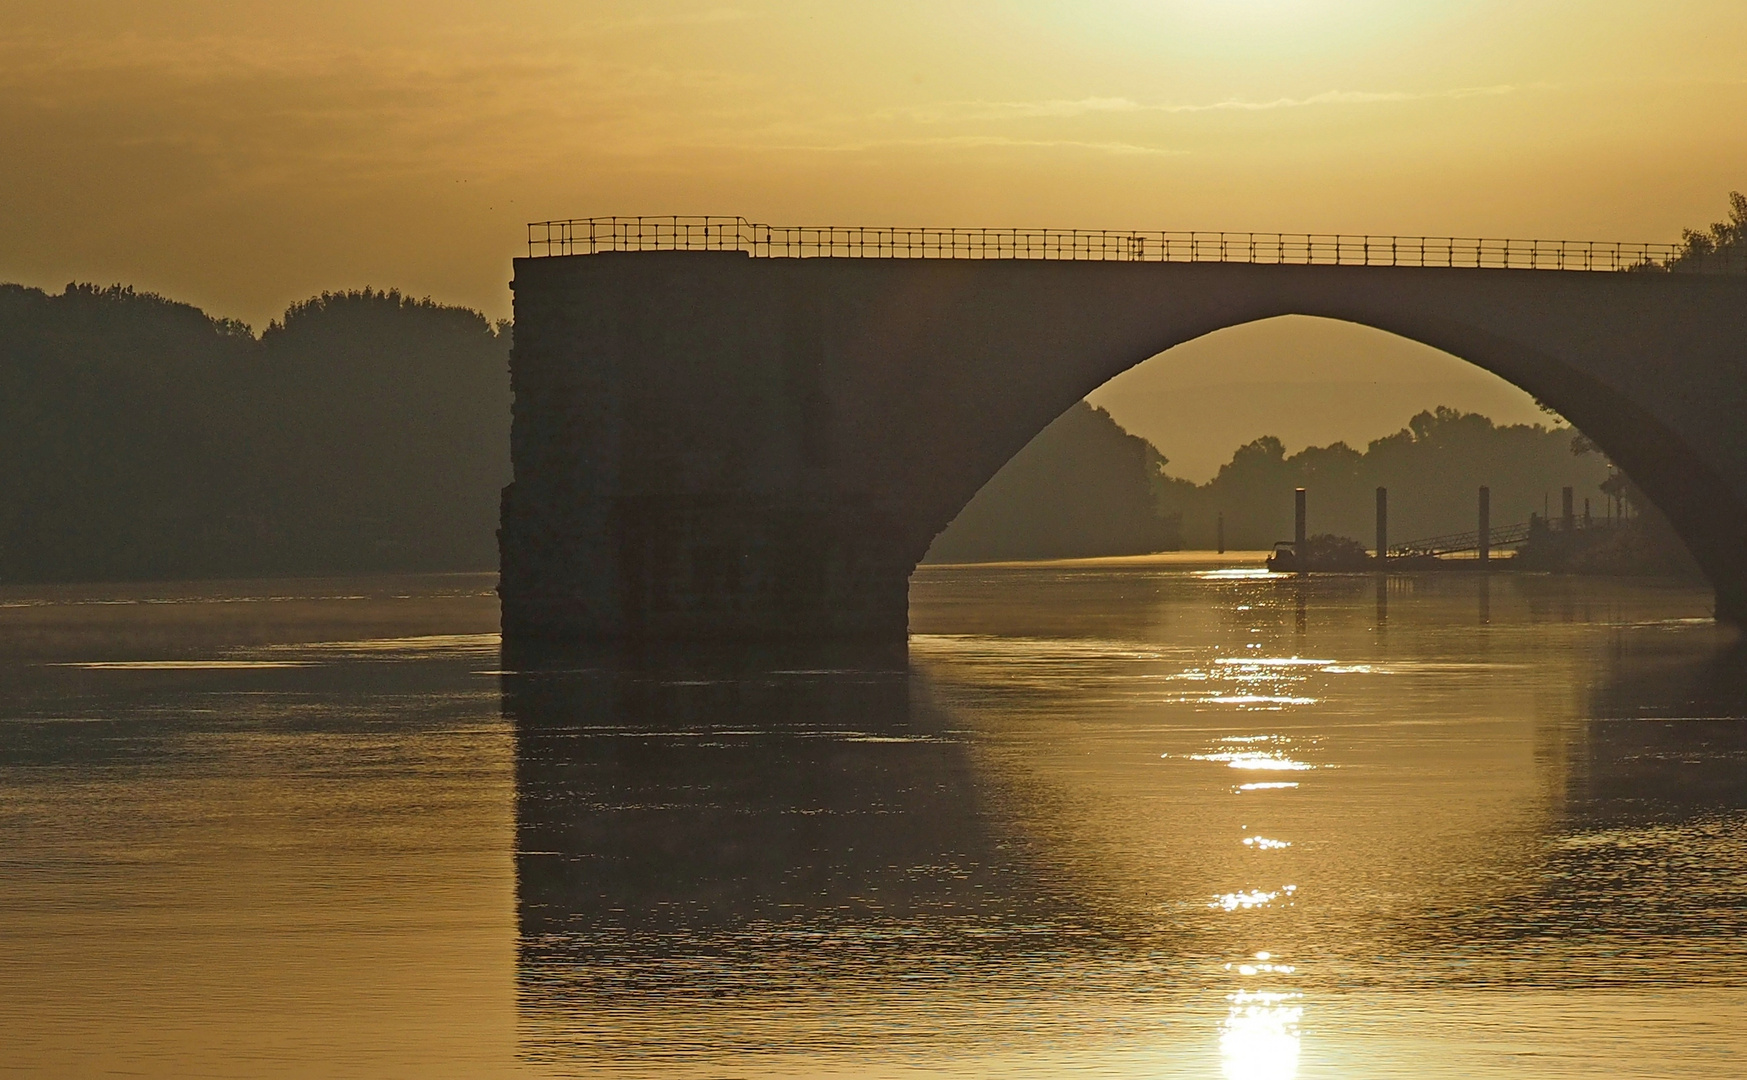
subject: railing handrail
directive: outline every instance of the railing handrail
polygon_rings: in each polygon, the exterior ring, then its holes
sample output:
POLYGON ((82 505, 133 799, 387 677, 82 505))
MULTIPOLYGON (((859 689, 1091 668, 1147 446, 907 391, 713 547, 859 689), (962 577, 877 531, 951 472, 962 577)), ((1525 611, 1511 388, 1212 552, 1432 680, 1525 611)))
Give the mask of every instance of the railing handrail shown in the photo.
POLYGON ((742 217, 664 216, 660 217, 599 217, 535 222, 528 225, 529 257, 652 251, 733 251, 756 257, 797 258, 895 258, 1016 259, 1493 268, 1604 271, 1641 270, 1747 274, 1747 258, 1733 251, 1697 257, 1677 243, 1358 235, 1354 234, 891 227, 780 226, 751 222, 742 217))

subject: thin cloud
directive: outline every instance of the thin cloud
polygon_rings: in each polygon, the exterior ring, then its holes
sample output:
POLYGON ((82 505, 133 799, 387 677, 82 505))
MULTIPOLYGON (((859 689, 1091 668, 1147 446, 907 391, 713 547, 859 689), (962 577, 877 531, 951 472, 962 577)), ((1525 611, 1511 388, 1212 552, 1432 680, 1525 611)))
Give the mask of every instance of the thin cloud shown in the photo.
POLYGON ((86 48, 42 38, 0 44, 0 143, 18 139, 48 161, 82 161, 99 146, 142 153, 197 174, 202 184, 397 182, 460 169, 473 176, 503 175, 573 157, 579 147, 620 156, 646 155, 693 143, 700 130, 746 125, 730 108, 743 79, 730 73, 611 62, 582 63, 558 50, 481 49, 451 55, 434 46, 368 50, 343 43, 280 43, 244 36, 118 37, 86 48))
POLYGON ((660 15, 646 15, 607 20, 594 24, 591 29, 610 31, 633 29, 640 30, 665 27, 717 25, 761 19, 763 15, 732 8, 718 8, 697 12, 660 15))
POLYGON ((933 123, 969 120, 1040 118, 1061 118, 1101 114, 1250 112, 1332 105, 1354 105, 1433 100, 1450 100, 1509 95, 1524 88, 1516 85, 1501 85, 1459 88, 1437 92, 1371 91, 1327 91, 1302 98, 1282 97, 1264 101, 1232 99, 1208 103, 1145 103, 1122 97, 1095 97, 1033 101, 970 101, 948 102, 910 114, 916 121, 933 123))
POLYGON ((765 145, 759 149, 829 153, 862 152, 892 148, 970 148, 1074 149, 1116 155, 1182 156, 1191 153, 1186 150, 1149 146, 1125 142, 1051 139, 1031 139, 984 135, 964 135, 920 138, 899 138, 864 140, 834 144, 765 145))

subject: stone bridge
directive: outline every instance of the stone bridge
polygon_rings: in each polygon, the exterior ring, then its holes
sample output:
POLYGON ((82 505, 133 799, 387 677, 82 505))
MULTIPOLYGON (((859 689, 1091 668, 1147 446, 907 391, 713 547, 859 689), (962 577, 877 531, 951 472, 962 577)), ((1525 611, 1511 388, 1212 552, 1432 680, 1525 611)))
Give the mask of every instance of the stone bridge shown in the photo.
POLYGON ((1597 443, 1667 515, 1715 586, 1719 619, 1747 621, 1747 275, 1621 271, 1656 254, 1607 245, 1535 246, 1366 238, 1362 254, 1351 238, 1238 240, 1205 259, 1199 238, 1172 252, 1172 234, 904 234, 843 229, 805 241, 737 232, 650 235, 642 227, 584 241, 568 232, 553 255, 515 261, 513 484, 504 491, 501 536, 503 624, 508 639, 640 640, 765 638, 903 640, 909 575, 937 535, 1001 466, 1062 411, 1114 376, 1168 348, 1220 329, 1280 315, 1320 316, 1376 327, 1462 357, 1546 401, 1597 443))

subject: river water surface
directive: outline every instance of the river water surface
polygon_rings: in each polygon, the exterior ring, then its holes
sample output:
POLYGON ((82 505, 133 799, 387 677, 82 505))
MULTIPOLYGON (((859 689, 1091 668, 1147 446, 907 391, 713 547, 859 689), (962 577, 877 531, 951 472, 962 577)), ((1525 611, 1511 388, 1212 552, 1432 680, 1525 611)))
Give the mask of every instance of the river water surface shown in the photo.
POLYGON ((1709 617, 1709 593, 1687 585, 1510 575, 1270 577, 1252 565, 1173 558, 925 569, 915 575, 909 655, 687 651, 663 656, 503 655, 490 576, 0 589, 0 1076, 1225 1077, 1728 1077, 1747 1073, 1747 656, 1709 617))

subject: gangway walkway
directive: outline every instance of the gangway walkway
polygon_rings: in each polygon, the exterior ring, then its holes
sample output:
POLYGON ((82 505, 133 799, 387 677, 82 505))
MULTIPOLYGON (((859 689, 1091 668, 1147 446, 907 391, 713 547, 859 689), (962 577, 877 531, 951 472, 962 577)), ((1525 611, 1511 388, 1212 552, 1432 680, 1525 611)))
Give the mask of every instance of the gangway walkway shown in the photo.
MULTIPOLYGON (((1479 550, 1480 532, 1476 530, 1471 532, 1451 534, 1410 541, 1389 547, 1389 557, 1435 556, 1460 553, 1479 550)), ((1529 539, 1532 523, 1526 522, 1496 527, 1489 530, 1491 549, 1520 545, 1529 539)))

